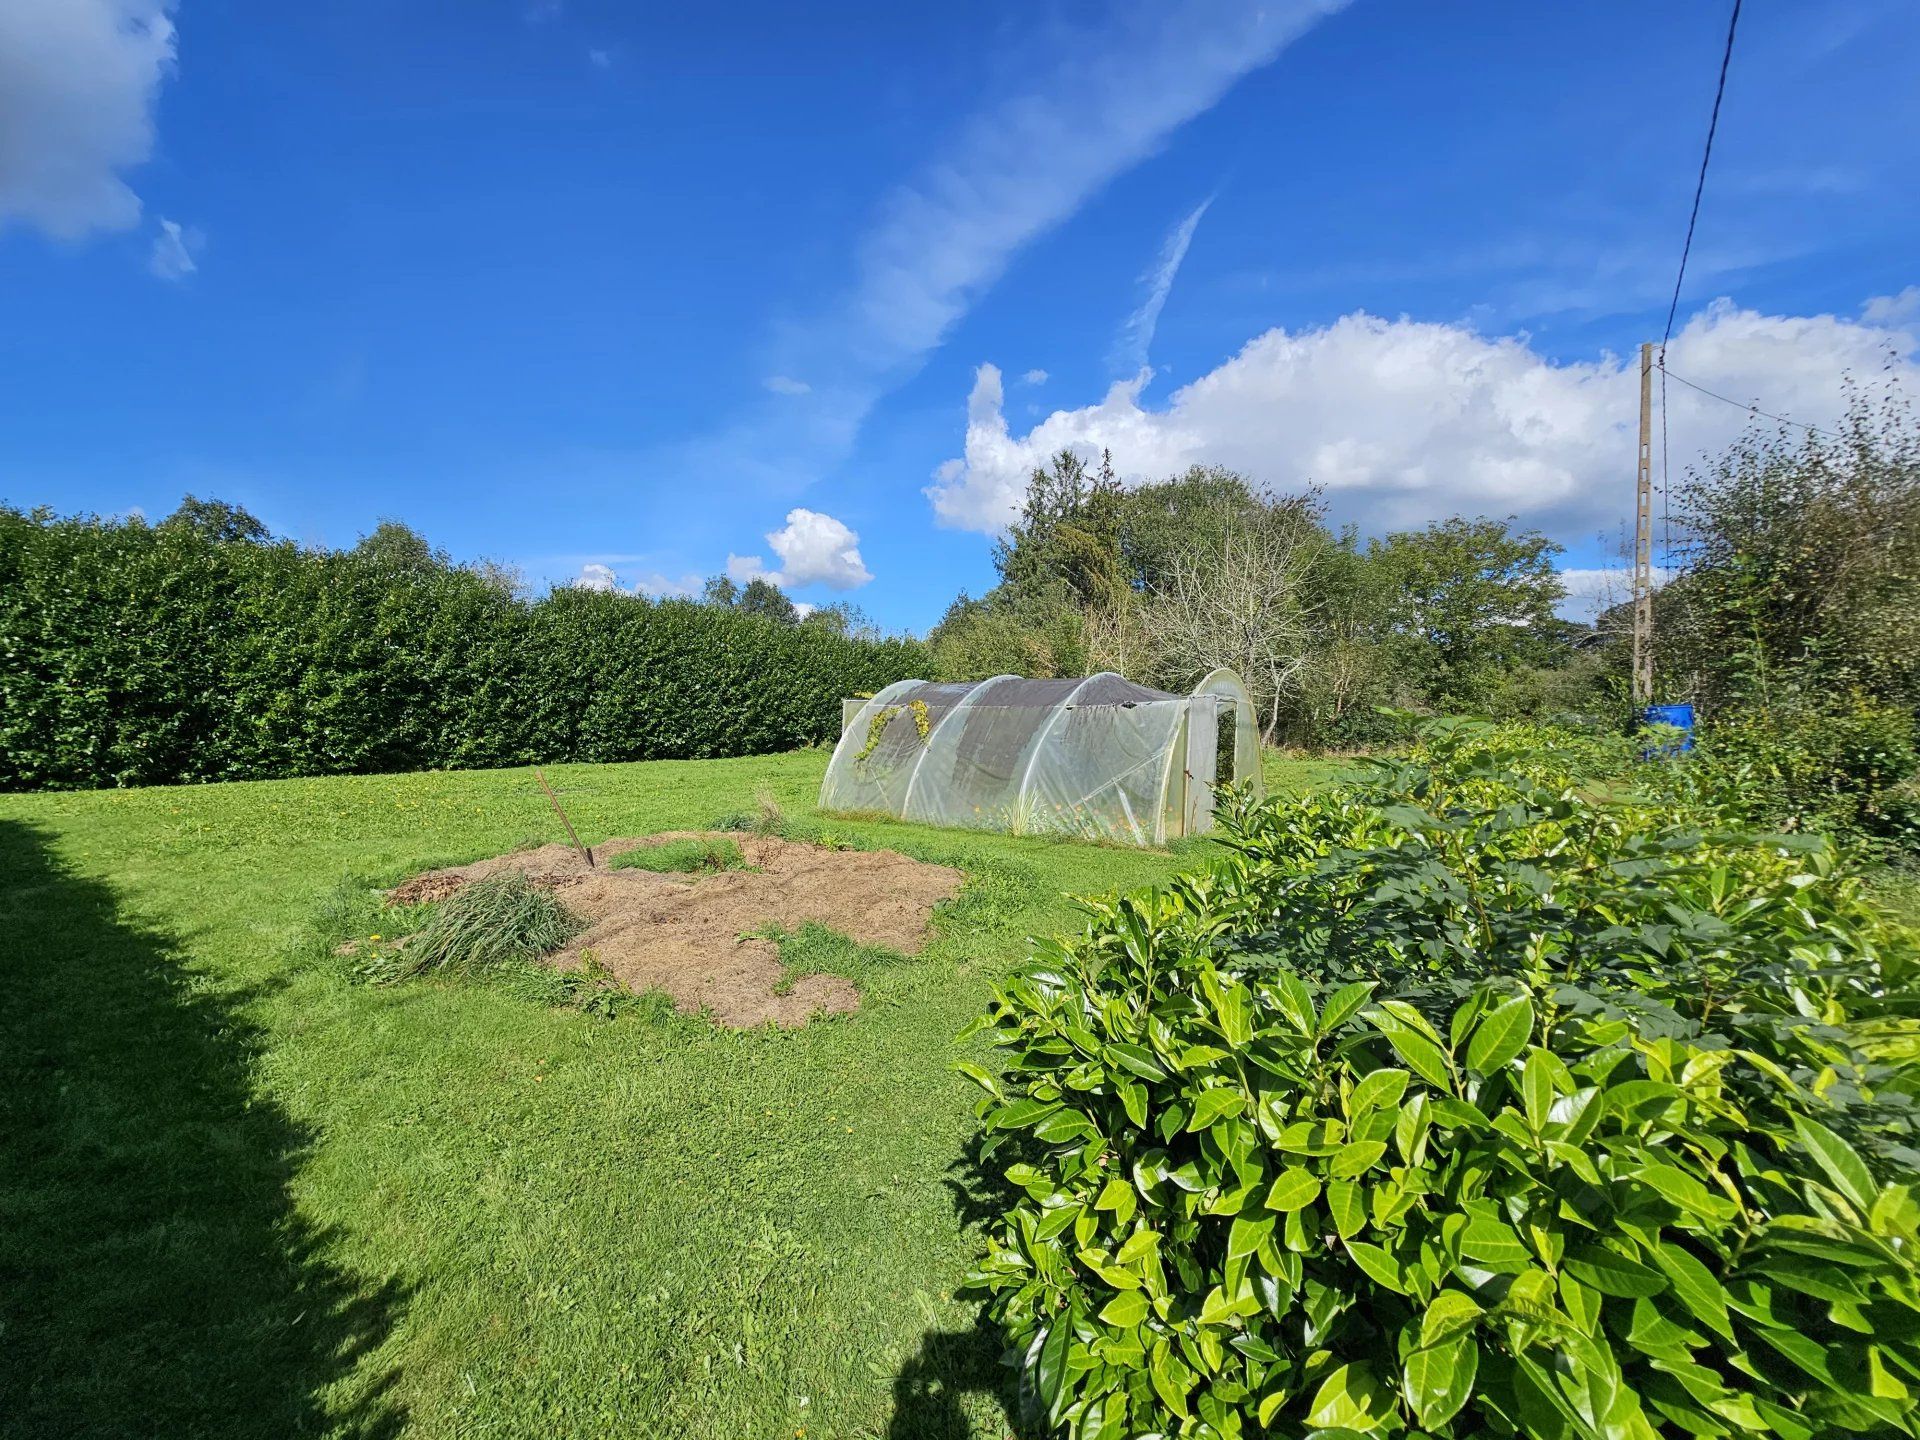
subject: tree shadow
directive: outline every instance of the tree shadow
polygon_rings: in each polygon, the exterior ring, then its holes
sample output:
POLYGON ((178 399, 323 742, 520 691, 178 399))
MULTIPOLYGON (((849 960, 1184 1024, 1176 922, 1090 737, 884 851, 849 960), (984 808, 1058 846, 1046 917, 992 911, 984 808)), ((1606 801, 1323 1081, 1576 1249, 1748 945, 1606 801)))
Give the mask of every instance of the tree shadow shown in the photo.
MULTIPOLYGON (((930 1333, 894 1379, 894 1415, 886 1433, 889 1440, 1040 1440, 1046 1431, 1022 1412, 1015 1368, 1005 1360, 1006 1336, 982 1309, 971 1329, 930 1333)), ((963 1229, 980 1231, 1012 1207, 1021 1192, 1005 1178, 1005 1168, 1023 1158, 1019 1142, 1027 1137, 1002 1137, 1003 1144, 989 1156, 981 1154, 988 1135, 976 1131, 949 1169, 944 1181, 963 1229)))
POLYGON ((259 1038, 243 1017, 247 996, 215 991, 189 969, 173 941, 123 914, 110 888, 66 870, 34 827, 0 819, 0 1353, 0 1434, 27 1436, 198 1435, 282 1437, 326 1433, 376 1440, 399 1432, 406 1414, 390 1394, 394 1374, 354 1375, 350 1399, 324 1395, 385 1339, 407 1296, 397 1281, 363 1282, 324 1259, 330 1237, 297 1214, 288 1190, 311 1138, 251 1083, 259 1038))

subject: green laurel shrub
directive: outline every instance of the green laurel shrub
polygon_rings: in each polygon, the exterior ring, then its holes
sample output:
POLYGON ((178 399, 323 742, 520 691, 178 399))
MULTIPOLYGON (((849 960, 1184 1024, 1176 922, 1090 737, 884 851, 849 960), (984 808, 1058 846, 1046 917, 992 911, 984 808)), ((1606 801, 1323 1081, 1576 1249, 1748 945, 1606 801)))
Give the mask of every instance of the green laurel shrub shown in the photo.
POLYGON ((1579 765, 1533 750, 1522 774, 1502 759, 1511 733, 1443 726, 1359 788, 1286 805, 1233 803, 1227 861, 1156 890, 1093 906, 1082 935, 1041 945, 980 1023, 1004 1056, 1000 1072, 972 1064, 989 1155, 1009 1154, 1010 1199, 974 1277, 1019 1355, 1024 1392, 1051 1427, 1078 1437, 1311 1435, 1596 1437, 1911 1434, 1920 1377, 1920 1286, 1911 1175, 1912 1045, 1873 1046, 1869 1034, 1911 1040, 1911 940, 1881 920, 1828 855, 1756 837, 1700 831, 1689 814, 1594 784, 1579 765))

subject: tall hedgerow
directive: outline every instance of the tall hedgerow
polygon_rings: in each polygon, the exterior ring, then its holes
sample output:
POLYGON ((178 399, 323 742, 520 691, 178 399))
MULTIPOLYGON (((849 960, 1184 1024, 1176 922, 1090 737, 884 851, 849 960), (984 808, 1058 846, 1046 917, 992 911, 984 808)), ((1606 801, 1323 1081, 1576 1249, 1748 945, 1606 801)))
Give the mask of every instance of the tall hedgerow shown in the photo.
POLYGON ((488 572, 455 565, 403 526, 383 525, 350 551, 304 550, 192 510, 159 525, 0 508, 0 789, 63 788, 586 760, 621 760, 763 753, 829 738, 838 732, 840 698, 928 670, 923 647, 908 639, 869 640, 722 607, 566 589, 529 602, 488 572))

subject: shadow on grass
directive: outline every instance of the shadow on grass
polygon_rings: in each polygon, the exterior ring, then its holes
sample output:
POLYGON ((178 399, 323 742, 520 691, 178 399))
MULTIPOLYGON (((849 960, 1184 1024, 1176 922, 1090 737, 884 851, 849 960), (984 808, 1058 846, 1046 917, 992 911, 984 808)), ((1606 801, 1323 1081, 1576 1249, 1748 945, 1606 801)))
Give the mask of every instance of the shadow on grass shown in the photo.
MULTIPOLYGON (((1015 1370, 1002 1360, 1007 1344, 1003 1331, 982 1312, 970 1330, 931 1333, 895 1378, 893 1388, 894 1412, 887 1440, 1040 1440, 1045 1430, 1022 1416, 1015 1370)), ((988 1158, 980 1154, 986 1134, 978 1131, 950 1167, 945 1182, 962 1227, 979 1232, 1011 1207, 1021 1192, 1007 1181, 1003 1170, 1021 1157, 1012 1138, 988 1158)))
POLYGON ((322 1259, 327 1238, 297 1216, 287 1190, 309 1138, 277 1107, 254 1093, 249 1073, 257 1041, 233 996, 201 988, 170 941, 122 915, 109 888, 65 871, 34 828, 0 820, 0 1351, 0 1434, 24 1436, 198 1435, 287 1437, 325 1432, 371 1440, 397 1433, 406 1417, 388 1393, 394 1376, 356 1377, 352 1399, 321 1396, 384 1339, 405 1298, 397 1282, 363 1283, 322 1259))

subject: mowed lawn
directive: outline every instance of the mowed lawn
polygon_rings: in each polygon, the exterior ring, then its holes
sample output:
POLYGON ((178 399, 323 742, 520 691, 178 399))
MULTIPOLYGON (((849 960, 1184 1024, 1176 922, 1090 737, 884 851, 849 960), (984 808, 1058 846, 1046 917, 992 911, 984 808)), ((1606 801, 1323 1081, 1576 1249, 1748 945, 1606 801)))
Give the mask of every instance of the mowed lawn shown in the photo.
MULTIPOLYGON (((471 983, 368 987, 330 949, 343 879, 359 897, 419 870, 562 837, 530 771, 421 774, 0 798, 0 1433, 11 1435, 293 1435, 998 1436, 1010 1433, 995 1343, 957 1291, 994 1188, 972 1165, 972 1088, 953 1074, 955 1036, 1033 935, 1074 923, 1069 896, 1146 885, 1197 859, 1201 846, 1177 855, 837 820, 812 811, 825 751, 753 759, 550 768, 583 840, 703 825, 771 790, 803 838, 829 835, 961 866, 969 881, 923 954, 910 959, 810 942, 793 959, 845 968, 865 994, 859 1013, 790 1032, 729 1032, 653 1005, 609 1019, 471 983)), ((1322 783, 1334 767, 1274 759, 1269 775, 1281 789, 1322 783)))

